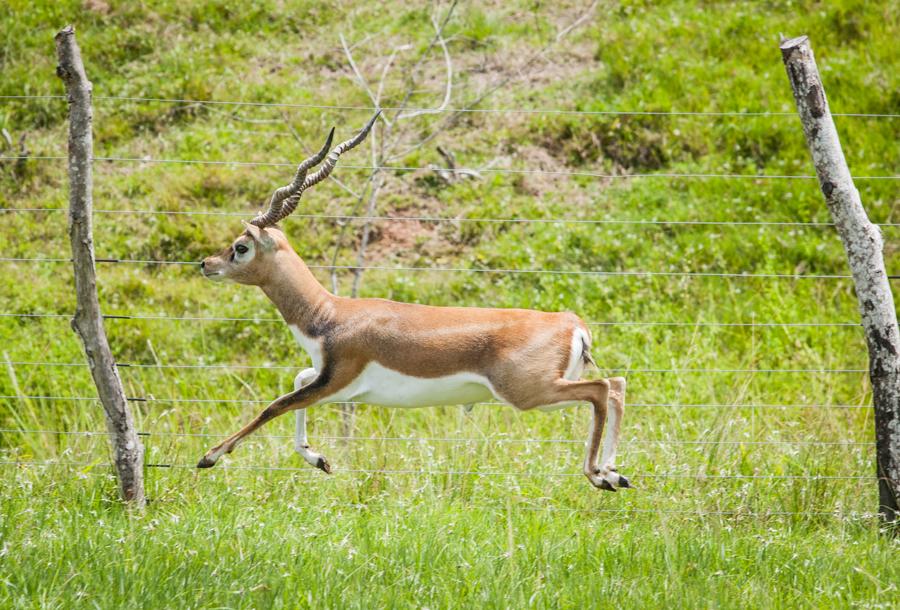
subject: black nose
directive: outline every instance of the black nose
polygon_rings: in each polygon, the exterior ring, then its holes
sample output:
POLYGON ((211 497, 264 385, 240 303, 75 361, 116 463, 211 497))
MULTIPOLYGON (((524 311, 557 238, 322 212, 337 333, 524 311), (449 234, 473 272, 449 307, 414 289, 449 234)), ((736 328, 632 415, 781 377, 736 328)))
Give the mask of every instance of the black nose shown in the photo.
POLYGON ((205 260, 203 261, 201 261, 200 265, 201 269, 204 269, 205 267, 205 260))

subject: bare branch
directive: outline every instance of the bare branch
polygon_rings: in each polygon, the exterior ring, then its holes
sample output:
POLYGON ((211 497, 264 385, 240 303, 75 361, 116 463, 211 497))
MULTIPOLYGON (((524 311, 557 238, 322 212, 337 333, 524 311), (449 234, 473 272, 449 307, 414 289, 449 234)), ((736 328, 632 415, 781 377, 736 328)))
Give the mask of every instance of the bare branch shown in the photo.
MULTIPOLYGON (((371 159, 373 167, 378 168, 382 166, 385 158, 393 149, 386 145, 391 141, 393 129, 400 119, 441 112, 449 106, 453 91, 453 63, 443 32, 453 13, 458 1, 454 0, 440 22, 436 15, 430 18, 435 31, 435 36, 410 70, 407 77, 407 89, 392 122, 385 115, 380 141, 376 141, 374 134, 371 140, 371 159), (408 101, 416 90, 416 73, 435 45, 439 45, 443 53, 446 70, 446 81, 443 100, 436 109, 417 110, 406 114, 403 111, 408 101)), ((399 52, 409 49, 408 45, 394 47, 382 67, 377 90, 373 93, 362 76, 343 35, 341 41, 346 57, 356 77, 376 106, 380 106, 390 72, 396 66, 395 62, 399 52)), ((362 193, 358 196, 352 215, 356 214, 368 193, 366 218, 373 216, 377 206, 379 192, 384 182, 377 168, 369 177, 362 193), (371 191, 367 191, 370 185, 371 191)), ((353 270, 354 275, 351 293, 352 297, 357 295, 363 274, 367 248, 371 233, 371 223, 367 220, 362 229, 362 237, 357 254, 357 268, 353 270)), ((347 224, 343 225, 332 256, 332 268, 336 264, 346 230, 347 224)), ((333 291, 337 292, 337 272, 333 269, 331 275, 333 291)))
MULTIPOLYGON (((377 91, 375 97, 375 106, 380 107, 384 86, 389 72, 398 53, 398 52, 409 49, 409 45, 400 45, 393 48, 391 53, 384 65, 381 74, 377 91)), ((392 126, 392 122, 385 113, 382 118, 388 127, 392 126)), ((383 143, 382 145, 382 153, 383 151, 383 143)))
POLYGON ((397 115, 396 120, 407 119, 422 115, 441 113, 446 109, 450 102, 452 94, 452 89, 453 71, 452 60, 445 40, 442 35, 442 24, 440 27, 436 19, 432 16, 432 24, 435 29, 437 41, 441 48, 444 56, 446 69, 446 85, 444 98, 440 106, 434 109, 421 109, 397 115))
POLYGON ((440 146, 436 147, 438 153, 443 157, 446 163, 448 168, 452 171, 456 171, 456 164, 455 155, 450 151, 440 146))
MULTIPOLYGON (((347 229, 351 225, 349 221, 340 223, 341 229, 337 237, 331 259, 330 268, 331 266, 331 276, 332 292, 338 295, 337 275, 338 271, 337 266, 337 259, 339 255, 347 229)), ((359 210, 371 184, 377 174, 373 171, 367 178, 353 208, 348 216, 348 218, 357 216, 359 210)))
MULTIPOLYGON (((351 298, 356 298, 358 295, 358 291, 365 264, 366 251, 371 233, 371 220, 367 220, 364 224, 360 245, 357 254, 357 264, 353 271, 354 277, 351 289, 351 298)), ((366 212, 366 216, 370 218, 374 215, 379 191, 383 183, 383 178, 379 176, 374 180, 366 212)))
POLYGON ((447 165, 446 169, 431 163, 430 168, 437 173, 438 177, 449 184, 455 181, 459 178, 478 179, 482 178, 481 174, 475 170, 463 168, 457 170, 455 155, 450 151, 439 145, 435 148, 442 157, 447 165))
MULTIPOLYGON (((408 50, 412 47, 409 45, 400 45, 393 48, 391 53, 382 70, 376 95, 377 101, 376 105, 380 107, 380 102, 382 98, 383 91, 387 76, 392 66, 397 54, 402 51, 408 50)), ((384 118, 386 123, 391 124, 392 122, 385 117, 384 118)))
POLYGON ((595 9, 599 2, 599 0, 595 0, 582 15, 565 28, 558 33, 555 38, 556 43, 560 42, 569 32, 578 27, 592 16, 595 9))
MULTIPOLYGON (((447 115, 439 120, 431 132, 417 143, 411 146, 401 153, 396 153, 385 159, 385 163, 401 158, 417 150, 432 140, 445 130, 465 112, 479 104, 515 77, 519 76, 524 70, 543 57, 558 43, 579 25, 583 24, 593 12, 599 1, 595 0, 585 11, 568 26, 562 29, 555 38, 525 60, 513 74, 504 78, 461 108, 447 115)), ((396 139, 388 148, 393 149, 398 142, 396 139)))
POLYGON ((408 73, 408 86, 403 98, 399 104, 395 116, 395 121, 406 107, 415 89, 415 77, 422 64, 428 56, 442 34, 445 27, 451 18, 458 3, 458 0, 453 0, 447 11, 436 35, 430 42, 428 46, 420 56, 408 73))
POLYGON ((369 41, 376 36, 379 36, 384 33, 388 26, 386 24, 376 32, 372 32, 367 35, 363 38, 348 46, 350 50, 352 50, 367 43, 369 41))
POLYGON ((18 158, 15 165, 15 170, 18 176, 24 176, 27 161, 30 155, 30 152, 26 144, 27 133, 22 133, 19 139, 18 144, 19 148, 18 153, 18 158))
POLYGON ((342 32, 339 36, 340 41, 346 57, 356 77, 360 84, 366 92, 375 107, 378 108, 379 104, 375 95, 369 87, 367 82, 359 70, 356 64, 351 51, 347 44, 342 32))

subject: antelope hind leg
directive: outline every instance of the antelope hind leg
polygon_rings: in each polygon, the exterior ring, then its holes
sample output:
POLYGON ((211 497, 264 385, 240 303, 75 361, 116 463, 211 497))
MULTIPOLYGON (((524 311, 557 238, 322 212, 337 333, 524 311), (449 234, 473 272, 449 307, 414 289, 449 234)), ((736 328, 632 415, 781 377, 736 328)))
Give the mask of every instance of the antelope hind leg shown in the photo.
POLYGON ((619 474, 615 463, 615 459, 621 431, 621 426, 624 414, 624 407, 626 380, 621 377, 609 378, 608 409, 608 418, 605 436, 603 442, 603 450, 600 462, 603 467, 596 469, 597 473, 603 475, 610 485, 615 485, 621 488, 630 488, 631 484, 627 478, 619 474))

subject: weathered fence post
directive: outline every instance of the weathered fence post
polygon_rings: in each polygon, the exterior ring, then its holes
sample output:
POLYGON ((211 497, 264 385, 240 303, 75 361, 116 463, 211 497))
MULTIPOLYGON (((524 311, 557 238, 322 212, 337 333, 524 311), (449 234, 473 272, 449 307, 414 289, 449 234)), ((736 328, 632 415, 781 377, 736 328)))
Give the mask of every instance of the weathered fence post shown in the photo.
POLYGON ((869 221, 846 163, 808 38, 803 36, 781 42, 780 47, 818 179, 828 207, 849 259, 868 347, 876 429, 876 454, 879 491, 879 511, 885 524, 896 525, 900 492, 900 336, 894 303, 882 254, 883 242, 880 229, 869 221))
POLYGON ((138 507, 143 507, 145 503, 143 480, 143 447, 135 431, 134 423, 105 333, 97 295, 92 232, 92 86, 85 73, 79 49, 75 39, 74 29, 70 24, 55 36, 58 63, 57 74, 65 84, 69 106, 68 170, 70 186, 69 199, 69 233, 71 242, 77 303, 72 325, 82 341, 93 378, 106 414, 106 420, 114 451, 114 457, 122 498, 138 507))

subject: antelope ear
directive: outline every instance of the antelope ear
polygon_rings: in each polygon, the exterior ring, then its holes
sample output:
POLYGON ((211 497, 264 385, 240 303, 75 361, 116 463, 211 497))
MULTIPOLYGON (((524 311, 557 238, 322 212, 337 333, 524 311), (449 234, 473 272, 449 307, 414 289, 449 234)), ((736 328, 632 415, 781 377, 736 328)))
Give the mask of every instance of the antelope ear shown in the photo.
POLYGON ((262 236, 261 231, 259 227, 253 224, 243 221, 241 222, 245 227, 246 231, 258 242, 262 240, 262 236))
POLYGON ((265 230, 251 223, 243 222, 247 232, 261 247, 264 250, 272 250, 275 246, 275 241, 265 230))

